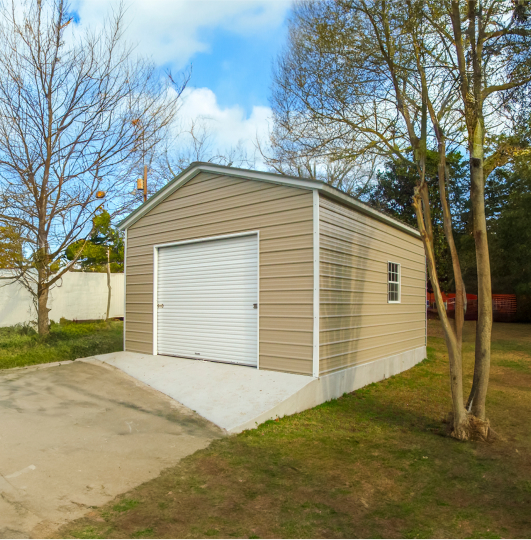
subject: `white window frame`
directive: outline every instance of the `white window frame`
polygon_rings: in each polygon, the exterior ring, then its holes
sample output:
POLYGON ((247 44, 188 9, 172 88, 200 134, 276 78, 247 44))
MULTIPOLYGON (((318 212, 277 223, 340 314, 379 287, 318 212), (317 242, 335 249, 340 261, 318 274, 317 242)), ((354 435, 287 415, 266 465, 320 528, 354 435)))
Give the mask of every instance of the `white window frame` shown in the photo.
POLYGON ((393 261, 387 261, 387 302, 391 304, 396 304, 401 303, 401 264, 393 261), (391 283, 398 284, 398 300, 390 300, 390 293, 389 286, 391 283), (390 281, 389 277, 390 269, 390 264, 397 265, 398 281, 390 281))

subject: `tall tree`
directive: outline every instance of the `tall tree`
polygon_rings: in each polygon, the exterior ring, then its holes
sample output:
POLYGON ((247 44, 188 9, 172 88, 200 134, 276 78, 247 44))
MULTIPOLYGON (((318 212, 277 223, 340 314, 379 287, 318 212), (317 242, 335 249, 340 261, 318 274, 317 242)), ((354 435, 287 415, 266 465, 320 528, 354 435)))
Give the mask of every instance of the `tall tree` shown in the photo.
POLYGON ((302 155, 324 156, 332 160, 362 161, 375 156, 385 162, 409 163, 418 171, 413 200, 417 222, 424 243, 429 271, 448 348, 453 409, 453 436, 463 440, 473 437, 488 438, 490 427, 485 415, 485 401, 490 359, 490 297, 488 249, 486 245, 483 184, 485 175, 499 165, 500 156, 510 160, 513 147, 494 148, 485 170, 481 156, 481 176, 477 174, 477 153, 485 152, 485 128, 501 129, 495 112, 501 104, 501 93, 528 83, 529 77, 526 43, 529 38, 526 15, 529 6, 501 0, 490 0, 487 6, 474 2, 444 1, 325 0, 318 2, 301 2, 296 5, 291 21, 288 46, 278 62, 272 101, 275 122, 273 141, 302 155), (472 181, 471 199, 481 279, 481 320, 478 326, 474 384, 467 408, 464 403, 462 373, 462 333, 464 317, 465 290, 453 229, 453 221, 447 189, 449 181, 448 154, 461 145, 469 149, 472 181), (429 148, 436 152, 442 224, 450 252, 456 289, 456 313, 455 328, 450 324, 445 311, 439 284, 434 243, 432 205, 429 195, 427 174, 427 157, 429 148), (471 79, 471 60, 478 51, 478 40, 493 39, 490 51, 473 63, 477 72, 471 79), (482 135, 478 136, 478 111, 476 105, 480 96, 489 114, 482 113, 482 135), (499 85, 494 79, 510 79, 511 84, 499 85), (481 25, 481 31, 475 36, 473 24, 481 25), (469 112, 473 100, 476 113, 469 112))
POLYGON ((73 20, 65 0, 12 0, 10 5, 1 7, 0 17, 0 226, 14 225, 21 235, 23 257, 15 266, 14 275, 36 298, 39 334, 46 334, 49 328, 48 299, 50 288, 75 262, 76 257, 65 266, 59 264, 65 248, 78 238, 85 238, 91 229, 90 223, 100 203, 96 196, 100 190, 113 200, 113 212, 117 212, 130 191, 131 174, 146 153, 151 153, 160 143, 176 112, 182 86, 176 88, 163 81, 151 63, 141 58, 123 39, 123 11, 118 11, 106 20, 102 31, 82 30, 73 20))
MULTIPOLYGON (((407 223, 414 227, 418 224, 415 210, 411 203, 415 190, 418 178, 418 169, 409 162, 402 163, 391 161, 385 164, 385 168, 377 172, 376 181, 372 183, 367 198, 367 202, 379 210, 407 223)), ((453 278, 452 261, 444 231, 442 211, 439 192, 438 165, 439 158, 437 152, 428 150, 426 157, 426 179, 428 186, 429 199, 432 210, 435 255, 437 266, 437 272, 441 286, 446 291, 452 291, 455 287, 453 278)), ((448 192, 450 205, 453 215, 457 218, 455 223, 456 233, 465 233, 460 217, 467 208, 467 197, 468 164, 459 153, 449 153, 447 157, 449 172, 448 192)))
MULTIPOLYGON (((452 50, 451 62, 445 64, 443 69, 455 74, 455 80, 459 91, 466 133, 466 140, 470 161, 470 193, 476 254, 478 285, 478 318, 475 347, 475 361, 473 385, 467 403, 467 409, 482 420, 486 419, 486 398, 489 378, 492 317, 492 289, 485 209, 485 179, 500 163, 499 149, 486 158, 487 117, 503 104, 504 94, 528 85, 531 81, 531 9, 527 1, 474 0, 446 0, 444 12, 439 14, 437 6, 432 6, 427 15, 435 21, 434 27, 442 44, 452 50)), ((505 162, 520 149, 502 146, 505 162)))

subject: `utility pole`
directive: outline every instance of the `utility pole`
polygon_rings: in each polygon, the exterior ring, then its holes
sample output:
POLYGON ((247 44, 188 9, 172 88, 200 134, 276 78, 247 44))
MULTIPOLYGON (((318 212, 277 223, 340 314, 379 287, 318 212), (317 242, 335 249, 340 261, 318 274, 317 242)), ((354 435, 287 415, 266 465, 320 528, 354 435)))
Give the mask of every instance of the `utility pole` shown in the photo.
POLYGON ((138 178, 137 183, 137 190, 143 192, 143 202, 147 202, 147 165, 144 165, 144 169, 143 176, 142 178, 138 178))
POLYGON ((147 200, 147 165, 144 165, 143 182, 143 199, 145 203, 147 200))

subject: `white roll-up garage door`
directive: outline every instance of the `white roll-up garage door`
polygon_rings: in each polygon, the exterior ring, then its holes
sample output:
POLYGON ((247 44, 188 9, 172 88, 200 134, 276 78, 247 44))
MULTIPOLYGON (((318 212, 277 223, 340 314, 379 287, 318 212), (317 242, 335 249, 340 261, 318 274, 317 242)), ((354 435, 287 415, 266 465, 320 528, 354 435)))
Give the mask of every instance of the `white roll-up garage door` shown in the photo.
POLYGON ((257 234, 249 235, 181 244, 158 248, 156 302, 157 317, 156 324, 157 354, 257 366, 258 328, 258 243, 257 234))

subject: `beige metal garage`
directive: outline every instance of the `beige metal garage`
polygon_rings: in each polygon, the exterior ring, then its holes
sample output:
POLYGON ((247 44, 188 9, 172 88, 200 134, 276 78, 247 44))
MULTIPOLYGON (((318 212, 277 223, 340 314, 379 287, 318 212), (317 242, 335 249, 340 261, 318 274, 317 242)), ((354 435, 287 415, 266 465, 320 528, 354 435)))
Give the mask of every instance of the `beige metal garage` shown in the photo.
POLYGON ((263 370, 279 371, 330 378, 332 396, 352 388, 353 380, 371 382, 410 367, 425 357, 426 334, 425 283, 425 258, 419 232, 383 214, 322 182, 195 162, 119 224, 126 233, 126 300, 124 349, 128 351, 243 364, 263 370))

